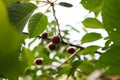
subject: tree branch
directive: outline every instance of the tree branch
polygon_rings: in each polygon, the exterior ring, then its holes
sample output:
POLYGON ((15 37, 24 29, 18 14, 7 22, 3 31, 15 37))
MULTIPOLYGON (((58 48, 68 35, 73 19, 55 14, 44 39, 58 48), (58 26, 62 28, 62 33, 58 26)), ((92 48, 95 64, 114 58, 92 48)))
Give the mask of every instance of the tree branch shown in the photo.
MULTIPOLYGON (((79 49, 81 50, 85 49, 85 47, 78 45, 77 45, 63 41, 60 43, 66 45, 70 44, 68 45, 73 46, 77 48, 81 48, 79 49)), ((94 53, 103 54, 101 52, 97 51, 94 53)), ((26 32, 25 32, 22 33, 28 35, 30 34, 26 32)), ((47 40, 51 40, 51 37, 48 37, 47 40)), ((42 37, 40 36, 36 36, 40 39, 42 37)))
MULTIPOLYGON (((79 45, 77 45, 70 43, 62 41, 61 44, 66 45, 70 44, 68 45, 73 46, 80 49, 77 50, 72 54, 62 63, 56 68, 56 70, 51 72, 50 74, 51 74, 55 73, 57 69, 61 67, 61 66, 67 62, 72 58, 81 50, 85 49, 85 48, 79 45)), ((23 34, 28 35, 30 34, 26 32, 22 32, 24 33, 23 34)), ((49 37, 45 40, 51 40, 51 37, 49 37)), ((94 53, 102 54, 102 53, 97 51, 94 53)), ((40 36, 36 36, 40 39, 42 37, 40 36)))

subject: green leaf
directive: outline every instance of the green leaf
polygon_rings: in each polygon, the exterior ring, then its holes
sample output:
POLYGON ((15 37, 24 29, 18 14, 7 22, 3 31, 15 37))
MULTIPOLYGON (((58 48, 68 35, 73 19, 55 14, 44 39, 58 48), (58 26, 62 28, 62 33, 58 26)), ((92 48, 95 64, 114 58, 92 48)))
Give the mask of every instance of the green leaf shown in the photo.
POLYGON ((109 35, 111 40, 116 44, 120 44, 120 35, 119 37, 120 33, 120 9, 119 4, 120 6, 120 1, 118 0, 114 1, 116 0, 109 0, 109 3, 107 0, 103 0, 102 15, 102 17, 105 29, 106 29, 109 35))
POLYGON ((100 48, 102 47, 95 45, 91 45, 93 46, 89 46, 84 49, 85 50, 80 51, 80 54, 91 54, 91 55, 95 53, 99 48, 100 48))
POLYGON ((102 10, 102 4, 95 10, 94 11, 95 17, 97 17, 102 10))
POLYGON ((105 46, 101 49, 104 50, 109 49, 110 48, 111 40, 107 40, 105 43, 105 46))
POLYGON ((64 74, 67 74, 68 75, 71 68, 72 67, 68 64, 65 64, 57 70, 58 75, 56 76, 58 77, 64 74))
POLYGON ((84 8, 88 10, 93 11, 99 7, 101 5, 102 1, 103 0, 94 0, 96 1, 92 0, 81 0, 81 2, 80 2, 83 6, 84 8))
POLYGON ((22 36, 23 41, 24 40, 30 37, 26 34, 21 34, 22 36))
MULTIPOLYGON (((27 68, 26 72, 25 70, 25 75, 28 75, 34 78, 35 76, 36 78, 36 74, 35 73, 39 70, 37 68, 33 69, 29 68, 27 68)), ((36 79, 35 78, 35 80, 36 80, 36 79)))
POLYGON ((10 5, 10 4, 20 1, 18 0, 3 0, 6 5, 10 5))
POLYGON ((26 61, 28 65, 32 65, 34 63, 35 53, 34 53, 30 50, 26 48, 24 48, 22 52, 23 60, 27 60, 26 61))
POLYGON ((17 77, 22 75, 23 74, 26 67, 26 63, 25 65, 24 61, 19 61, 19 58, 18 60, 20 53, 22 41, 22 38, 19 32, 16 31, 16 28, 15 30, 13 25, 12 27, 11 25, 8 21, 7 15, 7 11, 5 6, 1 0, 0 1, 0 8, 1 6, 0 13, 0 17, 3 19, 0 19, 0 76, 3 77, 8 78, 12 80, 16 80, 17 77))
POLYGON ((90 11, 90 12, 93 11, 94 11, 95 15, 97 16, 101 10, 102 6, 102 0, 81 0, 81 2, 80 2, 84 8, 90 11))
POLYGON ((37 13, 33 15, 30 19, 28 25, 29 34, 30 38, 35 37, 37 36, 45 30, 47 26, 48 22, 47 16, 41 13, 37 13))
POLYGON ((29 2, 31 0, 21 0, 21 2, 29 2))
POLYGON ((87 28, 98 29, 100 28, 101 30, 103 27, 103 25, 98 19, 94 18, 86 18, 83 22, 82 20, 83 25, 87 28))
POLYGON ((46 50, 44 43, 43 45, 39 44, 41 45, 36 46, 33 51, 35 53, 39 53, 37 57, 39 57, 43 58, 43 62, 42 65, 46 65, 50 64, 54 61, 57 61, 54 59, 52 59, 48 56, 50 56, 50 52, 49 52, 47 48, 46 50))
POLYGON ((15 25, 18 31, 22 32, 25 26, 28 21, 28 20, 34 11, 34 10, 38 7, 31 3, 14 3, 8 6, 8 11, 11 23, 15 25))
POLYGON ((56 54, 55 55, 54 57, 58 56, 56 57, 62 58, 66 58, 66 56, 70 56, 69 55, 63 52, 60 52, 56 54))
POLYGON ((120 50, 120 46, 114 46, 112 47, 103 54, 102 54, 100 58, 96 63, 96 68, 100 69, 107 68, 108 68, 105 74, 108 75, 113 75, 111 76, 115 75, 119 75, 120 73, 120 52, 119 54, 120 50))
POLYGON ((29 47, 35 42, 37 38, 34 38, 33 40, 29 42, 28 47, 29 47))
POLYGON ((34 46, 33 52, 36 53, 36 52, 40 53, 39 56, 44 57, 45 56, 49 57, 49 53, 50 54, 48 50, 47 48, 46 50, 45 44, 41 44, 37 45, 35 48, 34 46))
POLYGON ((76 26, 67 25, 65 26, 71 27, 71 29, 79 33, 81 32, 79 30, 74 27, 76 26))
POLYGON ((74 75, 74 73, 80 64, 82 62, 79 60, 74 61, 72 64, 71 63, 72 67, 69 72, 68 77, 71 75, 74 75))
POLYGON ((59 5, 66 7, 72 7, 73 5, 69 3, 65 2, 60 2, 59 5))
POLYGON ((94 65, 92 62, 88 61, 82 61, 79 67, 81 69, 79 70, 83 70, 81 71, 88 75, 89 74, 95 70, 94 65))
POLYGON ((81 40, 81 43, 85 43, 92 42, 98 40, 102 38, 101 34, 92 32, 93 33, 88 33, 83 36, 81 40))

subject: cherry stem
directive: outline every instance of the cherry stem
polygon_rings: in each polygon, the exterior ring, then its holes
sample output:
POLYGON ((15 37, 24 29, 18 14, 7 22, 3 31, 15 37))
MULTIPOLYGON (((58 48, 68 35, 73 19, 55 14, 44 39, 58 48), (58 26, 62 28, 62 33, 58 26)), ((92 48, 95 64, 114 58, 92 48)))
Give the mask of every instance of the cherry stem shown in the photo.
POLYGON ((78 53, 81 49, 78 49, 78 50, 69 56, 60 66, 57 67, 59 68, 64 64, 66 63, 78 53))
POLYGON ((53 71, 49 74, 54 74, 56 71, 57 70, 63 65, 66 63, 78 53, 81 49, 78 49, 77 51, 72 54, 62 63, 53 71))

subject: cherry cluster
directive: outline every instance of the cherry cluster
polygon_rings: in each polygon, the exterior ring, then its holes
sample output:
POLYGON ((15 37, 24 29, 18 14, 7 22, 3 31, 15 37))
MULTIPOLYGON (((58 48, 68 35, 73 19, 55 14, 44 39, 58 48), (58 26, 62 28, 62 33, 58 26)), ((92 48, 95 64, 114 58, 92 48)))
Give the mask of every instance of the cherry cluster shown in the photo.
MULTIPOLYGON (((62 42, 59 36, 57 35, 56 35, 51 38, 51 42, 48 46, 49 49, 51 50, 55 50, 57 46, 57 44, 61 43, 62 42)), ((75 49, 73 47, 69 47, 67 50, 68 53, 72 53, 71 54, 75 52, 75 49)), ((48 38, 48 34, 49 33, 45 32, 41 35, 41 38, 46 39, 48 38)))
MULTIPOLYGON (((48 48, 51 50, 55 50, 57 46, 57 44, 62 43, 62 42, 61 38, 57 35, 53 36, 52 35, 51 42, 50 44, 49 42, 48 48)), ((75 49, 73 47, 69 47, 67 50, 67 52, 71 54, 75 52, 75 49)), ((46 32, 42 33, 41 38, 43 39, 47 39, 48 38, 48 34, 49 33, 46 32)), ((42 64, 42 60, 40 59, 36 59, 35 62, 36 65, 38 65, 42 64)))
POLYGON ((58 45, 61 41, 60 37, 58 36, 54 36, 51 38, 51 42, 48 47, 49 47, 50 50, 55 50, 57 46, 57 43, 58 45))

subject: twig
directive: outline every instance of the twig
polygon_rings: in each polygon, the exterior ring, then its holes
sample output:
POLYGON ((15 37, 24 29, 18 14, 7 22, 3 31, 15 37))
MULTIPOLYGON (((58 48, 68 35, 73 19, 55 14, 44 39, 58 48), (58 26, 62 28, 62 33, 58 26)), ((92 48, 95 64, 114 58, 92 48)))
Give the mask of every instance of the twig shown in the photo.
POLYGON ((72 54, 62 63, 57 67, 54 71, 50 72, 50 75, 54 74, 56 71, 57 70, 64 64, 66 63, 78 53, 81 49, 78 49, 77 51, 72 54))
MULTIPOLYGON (((85 49, 85 47, 78 45, 77 45, 63 41, 61 43, 65 45, 69 45, 68 44, 71 46, 75 46, 73 47, 80 48, 81 50, 85 49)), ((94 53, 103 54, 101 52, 97 51, 94 53)), ((30 34, 26 32, 25 32, 22 33, 28 35, 30 34)), ((51 40, 51 37, 48 37, 47 40, 51 40)), ((40 36, 36 36, 40 39, 42 37, 40 36)))
MULTIPOLYGON (((78 45, 77 45, 70 43, 64 41, 60 42, 67 45, 69 44, 71 46, 75 46, 73 47, 80 48, 81 50, 85 49, 85 47, 78 45)), ((103 54, 101 52, 97 51, 94 53, 103 54)))
POLYGON ((81 49, 77 49, 79 50, 75 50, 77 51, 75 52, 68 57, 61 65, 56 68, 59 68, 64 64, 66 63, 78 53, 81 49))
POLYGON ((54 3, 51 3, 52 8, 53 12, 53 15, 57 24, 58 30, 59 33, 58 33, 62 41, 62 39, 60 27, 58 20, 56 16, 56 12, 54 7, 54 3))

